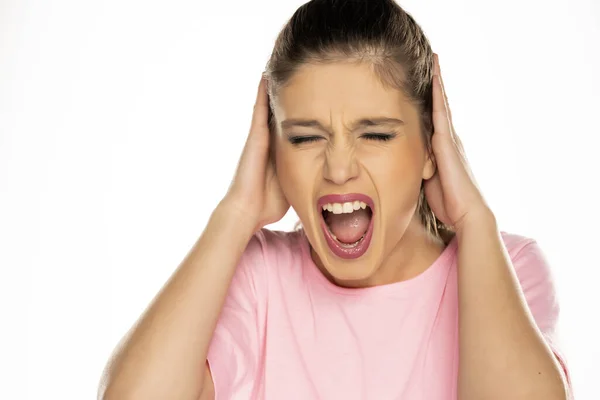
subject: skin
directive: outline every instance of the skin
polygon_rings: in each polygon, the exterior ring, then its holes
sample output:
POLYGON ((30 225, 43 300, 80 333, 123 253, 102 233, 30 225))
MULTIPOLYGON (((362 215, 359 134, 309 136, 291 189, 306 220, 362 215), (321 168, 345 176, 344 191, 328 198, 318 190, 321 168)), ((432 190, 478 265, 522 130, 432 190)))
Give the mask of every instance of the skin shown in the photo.
MULTIPOLYGON (((436 57, 433 97, 434 133, 432 143, 437 169, 430 172, 427 160, 420 156, 416 138, 412 137, 410 107, 402 102, 393 104, 401 107, 369 109, 370 113, 386 111, 407 120, 401 135, 385 145, 362 143, 358 132, 346 133, 350 117, 360 114, 355 104, 325 93, 330 108, 320 115, 318 109, 296 104, 295 112, 314 115, 330 126, 330 143, 323 149, 292 149, 279 139, 276 145, 276 164, 269 157, 268 98, 264 78, 260 82, 249 134, 235 175, 227 193, 213 212, 205 229, 185 258, 140 318, 117 346, 104 371, 98 393, 99 399, 144 400, 172 398, 196 400, 214 399, 214 387, 208 364, 204 362, 226 293, 242 253, 256 230, 283 217, 292 203, 308 228, 307 232, 325 271, 342 283, 371 285, 410 277, 429 264, 412 255, 415 267, 396 253, 410 252, 409 242, 418 245, 421 235, 413 217, 415 196, 413 184, 433 173, 426 182, 427 201, 438 218, 456 229, 458 242, 459 335, 460 355, 458 395, 460 400, 481 399, 567 399, 567 389, 561 368, 533 321, 499 233, 495 219, 475 183, 454 128, 436 57), (376 200, 377 235, 369 254, 370 266, 361 267, 332 260, 319 236, 309 204, 326 191, 341 186, 364 190, 376 200), (375 161, 373 151, 392 160, 391 153, 411 157, 415 164, 393 159, 404 165, 405 169, 397 168, 394 162, 386 167, 400 174, 394 176, 375 161), (320 165, 307 165, 308 177, 295 173, 288 158, 320 160, 320 165), (404 272, 393 273, 389 259, 395 257, 404 272), (294 181, 306 190, 304 194, 287 183, 294 181), (405 180, 399 188, 391 189, 399 183, 399 175, 405 180), (391 203, 394 195, 398 195, 398 204, 391 203), (278 178, 285 174, 290 182, 278 178), (401 226, 393 229, 392 222, 401 226)), ((366 92, 346 94, 365 96, 376 88, 366 71, 346 69, 347 77, 360 78, 355 85, 366 92)), ((427 248, 432 258, 441 251, 436 245, 427 248)), ((282 106, 277 112, 286 119, 291 110, 282 106)), ((337 76, 330 71, 328 79, 333 80, 337 76)), ((321 71, 306 76, 316 78, 321 71)), ((371 107, 364 101, 361 107, 371 107)))
POLYGON ((420 121, 417 108, 397 89, 384 87, 373 71, 369 63, 338 63, 323 65, 304 65, 279 92, 275 100, 274 114, 277 124, 275 156, 277 173, 283 193, 300 218, 311 244, 313 261, 331 281, 341 286, 358 287, 381 285, 411 278, 423 272, 440 254, 445 245, 427 234, 416 211, 421 181, 432 177, 435 170, 433 161, 427 157, 420 129, 420 121), (364 193, 374 200, 374 234, 368 251, 356 260, 344 260, 334 255, 328 247, 320 222, 321 215, 316 208, 317 200, 325 194, 343 194, 347 193, 364 193), (401 122, 381 122, 371 126, 357 126, 357 121, 364 119, 391 118, 401 122), (365 134, 391 134, 395 136, 385 141, 365 134), (315 126, 305 126, 298 121, 316 121, 315 126), (309 142, 291 143, 307 138, 317 139, 309 142))
POLYGON ((477 185, 466 158, 463 146, 455 130, 436 54, 434 58, 433 109, 434 132, 432 146, 437 169, 433 168, 433 161, 426 158, 418 130, 416 109, 397 92, 383 88, 366 65, 341 64, 324 66, 305 66, 282 92, 275 114, 281 121, 298 118, 318 120, 324 129, 307 128, 279 129, 276 153, 276 164, 282 190, 302 220, 313 248, 312 254, 315 261, 332 281, 349 286, 363 286, 383 284, 411 277, 427 268, 440 253, 442 246, 427 239, 414 214, 420 180, 424 178, 426 198, 436 217, 456 230, 458 245, 459 347, 458 397, 462 400, 479 399, 566 399, 569 395, 563 371, 534 321, 504 245, 494 216, 477 185), (357 262, 337 260, 327 248, 314 211, 316 198, 327 193, 346 193, 360 191, 373 197, 376 209, 374 239, 369 250, 357 262), (382 114, 403 120, 394 139, 381 143, 364 142, 363 131, 352 129, 352 122, 367 116, 382 114), (319 136, 320 140, 298 147, 291 146, 284 140, 291 135, 319 136), (422 260, 414 256, 422 251, 428 254, 422 260), (418 251, 410 247, 421 245, 418 251))

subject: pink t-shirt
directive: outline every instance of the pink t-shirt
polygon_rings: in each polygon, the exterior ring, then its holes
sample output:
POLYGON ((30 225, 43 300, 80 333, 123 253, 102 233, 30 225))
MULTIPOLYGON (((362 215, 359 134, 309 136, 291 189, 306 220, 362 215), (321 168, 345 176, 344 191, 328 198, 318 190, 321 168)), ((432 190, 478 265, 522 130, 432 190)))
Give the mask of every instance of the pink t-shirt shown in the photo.
MULTIPOLYGON (((436 261, 422 274, 410 280, 375 287, 356 289, 338 287, 327 280, 312 261, 308 242, 303 231, 277 232, 262 229, 252 238, 237 268, 209 349, 208 357, 215 388, 216 400, 245 399, 307 400, 326 399, 362 400, 366 399, 455 400, 457 395, 458 354, 458 316, 456 259, 457 241, 453 239, 436 261)), ((520 236, 501 233, 535 321, 567 372, 566 365, 557 347, 554 332, 559 309, 548 264, 535 241, 520 236)))

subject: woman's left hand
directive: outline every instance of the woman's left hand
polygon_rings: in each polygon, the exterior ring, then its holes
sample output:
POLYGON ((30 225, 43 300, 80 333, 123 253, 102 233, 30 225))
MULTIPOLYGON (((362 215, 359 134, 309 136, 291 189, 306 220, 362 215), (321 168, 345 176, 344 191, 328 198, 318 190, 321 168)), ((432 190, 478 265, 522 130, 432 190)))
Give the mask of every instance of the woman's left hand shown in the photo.
POLYGON ((458 231, 469 220, 476 219, 484 215, 490 215, 491 211, 485 201, 477 185, 465 155, 463 146, 453 126, 452 117, 443 83, 437 54, 434 54, 433 101, 433 118, 434 132, 432 138, 432 146, 436 164, 436 171, 432 178, 425 182, 425 195, 431 209, 438 219, 458 231))

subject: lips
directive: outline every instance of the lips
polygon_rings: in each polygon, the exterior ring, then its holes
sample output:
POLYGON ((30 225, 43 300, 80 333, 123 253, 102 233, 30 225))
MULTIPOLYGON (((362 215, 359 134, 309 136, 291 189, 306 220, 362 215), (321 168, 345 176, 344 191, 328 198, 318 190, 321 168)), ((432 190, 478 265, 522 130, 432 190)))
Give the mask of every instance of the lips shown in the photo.
POLYGON ((320 197, 317 203, 317 209, 320 216, 320 221, 324 236, 327 243, 332 252, 337 256, 343 259, 355 259, 360 257, 368 250, 372 237, 374 220, 373 216, 374 212, 374 204, 372 199, 366 195, 358 193, 353 193, 349 194, 333 194, 320 197), (345 244, 336 239, 330 230, 322 215, 323 205, 338 203, 342 204, 347 203, 352 203, 357 201, 365 203, 370 209, 372 213, 369 223, 364 235, 355 243, 351 244, 345 244))

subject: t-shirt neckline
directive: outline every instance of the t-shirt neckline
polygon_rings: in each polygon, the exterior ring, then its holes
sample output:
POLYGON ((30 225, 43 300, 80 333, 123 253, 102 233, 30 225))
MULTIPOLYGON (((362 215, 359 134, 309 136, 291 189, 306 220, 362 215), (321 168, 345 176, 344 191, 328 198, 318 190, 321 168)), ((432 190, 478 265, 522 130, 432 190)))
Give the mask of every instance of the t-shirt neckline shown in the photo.
POLYGON ((330 281, 321 271, 313 261, 310 252, 310 244, 304 230, 300 227, 299 232, 302 257, 302 264, 311 276, 315 280, 328 291, 338 294, 352 296, 390 295, 401 296, 408 295, 416 291, 420 291, 430 284, 437 280, 436 277, 442 276, 444 271, 448 271, 454 262, 457 248, 457 240, 456 236, 448 243, 442 252, 438 257, 428 268, 418 275, 407 280, 382 285, 360 288, 350 288, 338 286, 330 281))

